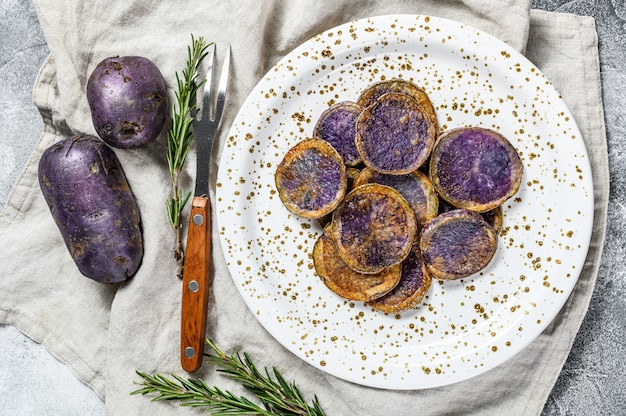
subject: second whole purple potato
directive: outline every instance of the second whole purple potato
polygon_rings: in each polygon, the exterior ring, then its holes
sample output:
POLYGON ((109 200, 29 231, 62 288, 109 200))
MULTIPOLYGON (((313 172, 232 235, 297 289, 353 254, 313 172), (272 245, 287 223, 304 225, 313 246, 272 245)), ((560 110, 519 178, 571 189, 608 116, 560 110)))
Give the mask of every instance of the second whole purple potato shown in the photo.
POLYGON ((124 56, 122 57, 110 57, 103 60, 95 67, 88 80, 86 91, 94 127, 101 139, 113 147, 126 149, 140 147, 156 139, 164 127, 167 118, 168 106, 166 82, 157 66, 149 59, 139 56, 124 56))
POLYGON ((91 135, 77 134, 54 143, 43 152, 38 165, 38 177, 41 190, 54 220, 60 231, 69 252, 80 272, 87 277, 101 283, 120 283, 134 275, 140 266, 143 256, 143 242, 140 213, 136 201, 119 160, 112 149, 101 140, 91 135))

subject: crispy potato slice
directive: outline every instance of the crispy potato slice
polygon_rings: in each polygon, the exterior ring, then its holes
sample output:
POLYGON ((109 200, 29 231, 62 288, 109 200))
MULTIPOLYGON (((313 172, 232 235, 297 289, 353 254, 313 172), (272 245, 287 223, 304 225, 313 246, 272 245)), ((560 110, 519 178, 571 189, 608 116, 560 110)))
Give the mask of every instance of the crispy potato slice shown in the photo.
POLYGON ((337 150, 342 157, 346 166, 355 166, 361 162, 361 157, 356 148, 355 140, 356 130, 356 120, 363 109, 360 105, 349 101, 342 101, 334 104, 324 111, 319 118, 313 131, 313 136, 327 141, 337 150))
POLYGON ((418 170, 404 175, 390 175, 377 172, 369 168, 364 168, 354 182, 354 187, 367 183, 376 183, 389 186, 398 191, 407 201, 413 210, 418 224, 418 232, 425 223, 435 218, 438 214, 439 199, 429 178, 418 170))
POLYGON ((327 224, 323 233, 316 241, 313 252, 313 258, 315 270, 326 286, 340 297, 351 300, 368 302, 384 295, 394 288, 399 282, 401 274, 401 265, 397 264, 389 267, 376 274, 362 274, 351 269, 343 260, 339 254, 335 243, 332 237, 331 224, 327 224))
POLYGON ((298 143, 288 151, 277 168, 275 174, 275 181, 280 199, 289 211, 304 218, 316 219, 328 214, 334 210, 346 193, 347 185, 346 167, 339 153, 327 142, 318 138, 309 138, 298 143))
POLYGON ((349 267, 361 273, 377 273, 388 267, 401 262, 407 257, 416 236, 417 224, 414 213, 408 203, 399 192, 388 186, 377 184, 366 184, 355 188, 347 195, 333 213, 332 220, 333 239, 337 245, 339 254, 349 267))
POLYGON ((435 278, 445 280, 456 280, 477 273, 488 265, 496 251, 497 245, 497 235, 495 231, 483 218, 480 214, 464 209, 457 209, 441 214, 423 227, 419 243, 423 259, 429 271, 435 278))
POLYGON ((382 95, 370 106, 365 109, 359 116, 356 123, 356 147, 365 164, 372 169, 381 173, 401 175, 417 170, 428 158, 434 145, 436 131, 432 122, 415 99, 404 93, 391 92, 382 95))
POLYGON ((517 192, 522 181, 523 165, 517 151, 505 137, 493 130, 477 127, 464 127, 450 130, 444 133, 434 147, 430 162, 430 178, 438 194, 455 207, 467 209, 478 212, 488 211, 500 205, 517 192))
POLYGON ((390 292, 383 296, 366 304, 376 310, 387 313, 400 313, 415 308, 420 304, 430 288, 432 279, 422 259, 421 253, 418 244, 415 244, 408 256, 401 264, 402 269, 400 281, 390 292))

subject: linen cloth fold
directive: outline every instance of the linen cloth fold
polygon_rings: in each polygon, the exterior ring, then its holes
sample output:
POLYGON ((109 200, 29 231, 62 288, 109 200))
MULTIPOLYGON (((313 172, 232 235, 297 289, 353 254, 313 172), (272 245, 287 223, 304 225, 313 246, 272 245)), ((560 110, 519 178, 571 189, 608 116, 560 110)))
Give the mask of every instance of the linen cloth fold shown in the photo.
MULTIPOLYGON (((226 352, 247 351, 259 365, 277 366, 288 380, 296 380, 303 393, 316 394, 329 415, 376 415, 420 412, 424 414, 531 415, 540 413, 572 345, 592 293, 603 244, 609 186, 595 28, 592 18, 532 11, 527 0, 405 1, 266 1, 240 0, 169 2, 134 0, 102 2, 33 0, 50 50, 33 88, 33 101, 42 113, 44 130, 0 218, 0 322, 9 322, 37 342, 41 342, 105 400, 107 415, 192 413, 201 410, 181 409, 173 402, 154 403, 128 393, 137 388, 135 369, 150 373, 181 373, 179 362, 180 286, 172 253, 174 236, 168 224, 165 203, 170 191, 164 132, 154 143, 142 148, 117 152, 141 211, 145 250, 143 263, 137 274, 123 285, 104 286, 81 276, 69 256, 41 194, 37 180, 37 163, 43 150, 66 135, 79 132, 94 134, 84 90, 90 72, 102 58, 117 55, 141 55, 151 58, 163 72, 173 99, 175 75, 184 65, 191 32, 219 45, 231 44, 233 55, 231 84, 221 131, 212 155, 212 185, 228 129, 244 99, 267 70, 292 49, 316 34, 346 22, 370 16, 404 13, 431 15, 464 22, 494 35, 528 56, 558 88, 577 120, 589 152, 595 185, 595 214, 592 244, 577 286, 555 321, 523 353, 481 376, 449 386, 419 391, 378 390, 349 383, 317 370, 288 352, 261 327, 244 303, 230 277, 216 232, 213 236, 212 282, 207 334, 226 352)), ((208 383, 238 392, 238 387, 205 365, 196 375, 208 383)), ((183 176, 183 186, 192 186, 196 162, 191 154, 183 176)))

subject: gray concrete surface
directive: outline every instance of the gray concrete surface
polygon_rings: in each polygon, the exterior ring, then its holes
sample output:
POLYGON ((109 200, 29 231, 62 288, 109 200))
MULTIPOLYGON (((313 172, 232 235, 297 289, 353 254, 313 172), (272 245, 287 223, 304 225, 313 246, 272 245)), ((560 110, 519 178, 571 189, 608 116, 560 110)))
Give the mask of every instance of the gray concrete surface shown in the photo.
MULTIPOLYGON (((571 1, 559 0, 534 0, 533 8, 595 16, 598 31, 611 178, 607 236, 596 288, 590 307, 569 357, 543 411, 544 416, 571 415, 626 415, 626 275, 624 239, 626 230, 626 183, 626 118, 623 113, 626 106, 626 3, 622 0, 571 1)), ((31 89, 38 70, 48 51, 32 5, 28 0, 0 0, 0 210, 6 205, 12 186, 16 181, 41 131, 40 117, 31 100, 31 89)), ((44 349, 24 336, 12 326, 0 325, 0 415, 38 416, 43 415, 104 415, 104 405, 92 391, 77 380, 71 372, 44 349)))

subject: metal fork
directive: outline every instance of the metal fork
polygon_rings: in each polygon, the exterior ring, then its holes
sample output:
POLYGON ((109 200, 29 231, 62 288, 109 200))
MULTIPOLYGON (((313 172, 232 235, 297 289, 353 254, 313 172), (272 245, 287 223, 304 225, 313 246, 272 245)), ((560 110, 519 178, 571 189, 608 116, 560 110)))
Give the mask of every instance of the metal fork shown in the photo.
POLYGON ((209 192, 209 180, 211 153, 221 120, 226 98, 231 51, 229 45, 226 53, 218 86, 215 106, 212 105, 213 75, 216 57, 214 43, 209 50, 209 61, 201 107, 196 113, 193 120, 194 138, 196 143, 197 161, 195 190, 190 215, 183 275, 181 328, 181 365, 185 371, 194 372, 201 368, 205 341, 210 279, 211 249, 211 222, 209 192))

